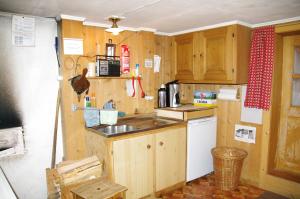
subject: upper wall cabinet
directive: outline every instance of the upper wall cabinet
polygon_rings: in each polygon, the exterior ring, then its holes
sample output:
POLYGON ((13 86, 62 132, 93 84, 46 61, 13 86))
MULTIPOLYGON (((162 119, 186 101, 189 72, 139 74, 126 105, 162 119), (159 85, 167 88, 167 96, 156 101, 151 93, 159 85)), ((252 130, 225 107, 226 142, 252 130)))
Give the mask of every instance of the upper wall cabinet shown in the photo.
POLYGON ((192 49, 187 50, 190 54, 179 53, 180 46, 177 38, 181 38, 187 35, 177 36, 175 39, 177 52, 176 57, 177 60, 176 65, 176 78, 185 83, 215 83, 234 84, 247 83, 248 63, 249 59, 250 41, 251 31, 249 28, 239 25, 232 25, 230 26, 191 33, 193 42, 188 46, 192 49), (188 71, 193 73, 189 77, 181 75, 183 71, 188 71), (177 61, 185 59, 190 59, 189 65, 177 61))
POLYGON ((190 34, 186 34, 175 37, 175 42, 176 48, 175 52, 176 56, 176 62, 175 66, 176 70, 175 76, 176 74, 176 79, 183 80, 194 80, 194 51, 193 44, 194 40, 193 33, 188 33, 190 34))

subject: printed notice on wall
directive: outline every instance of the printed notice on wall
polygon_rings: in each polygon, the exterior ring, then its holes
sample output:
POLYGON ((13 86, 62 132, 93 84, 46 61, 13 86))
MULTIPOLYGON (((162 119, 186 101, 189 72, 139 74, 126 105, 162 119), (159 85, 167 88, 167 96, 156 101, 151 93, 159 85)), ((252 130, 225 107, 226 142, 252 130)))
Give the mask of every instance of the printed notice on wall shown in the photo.
POLYGON ((31 17, 18 16, 14 15, 12 19, 12 44, 16 46, 35 46, 35 19, 31 17))
POLYGON ((83 55, 83 39, 71 38, 64 38, 63 40, 64 50, 64 54, 67 55, 83 55))
POLYGON ((237 125, 236 123, 235 128, 234 136, 235 140, 236 140, 244 142, 251 143, 255 144, 256 134, 256 127, 247 126, 241 125, 237 125))

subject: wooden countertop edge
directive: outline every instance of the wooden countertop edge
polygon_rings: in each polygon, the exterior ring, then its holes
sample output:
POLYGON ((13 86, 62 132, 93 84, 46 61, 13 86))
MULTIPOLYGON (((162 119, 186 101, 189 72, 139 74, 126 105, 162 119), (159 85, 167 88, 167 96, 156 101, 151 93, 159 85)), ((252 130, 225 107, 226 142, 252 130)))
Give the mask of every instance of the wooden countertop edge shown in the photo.
POLYGON ((167 107, 169 108, 158 108, 154 110, 164 110, 168 111, 181 112, 188 112, 203 111, 217 108, 217 106, 213 106, 215 107, 195 107, 195 109, 180 110, 171 108, 167 107))
POLYGON ((130 138, 146 135, 158 133, 160 132, 160 130, 167 128, 182 127, 186 127, 187 123, 187 121, 178 121, 177 123, 169 124, 162 126, 158 127, 154 127, 153 129, 142 130, 138 130, 134 132, 129 133, 115 136, 111 137, 108 137, 102 134, 95 130, 90 128, 86 128, 87 131, 93 133, 97 134, 98 135, 103 137, 109 141, 113 141, 130 138))

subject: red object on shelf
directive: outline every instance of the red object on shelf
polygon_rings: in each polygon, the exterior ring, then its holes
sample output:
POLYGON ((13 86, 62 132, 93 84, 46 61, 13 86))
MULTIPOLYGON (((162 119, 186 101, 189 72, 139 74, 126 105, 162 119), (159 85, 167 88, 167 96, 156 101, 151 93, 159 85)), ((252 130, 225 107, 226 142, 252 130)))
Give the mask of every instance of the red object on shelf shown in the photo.
POLYGON ((132 97, 136 96, 135 95, 135 84, 134 86, 135 82, 134 84, 135 78, 136 77, 132 76, 132 82, 133 92, 132 97))
POLYGON ((127 45, 121 45, 121 60, 120 58, 121 64, 121 71, 124 75, 125 74, 130 72, 130 54, 129 49, 127 45))

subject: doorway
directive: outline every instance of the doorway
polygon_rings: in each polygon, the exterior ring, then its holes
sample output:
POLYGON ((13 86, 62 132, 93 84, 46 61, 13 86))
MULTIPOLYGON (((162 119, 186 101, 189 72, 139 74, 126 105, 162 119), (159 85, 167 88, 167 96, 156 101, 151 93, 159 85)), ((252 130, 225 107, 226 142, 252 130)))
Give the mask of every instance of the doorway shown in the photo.
POLYGON ((272 117, 271 122, 271 132, 270 143, 272 143, 269 150, 269 157, 268 172, 273 175, 298 182, 300 182, 300 35, 293 35, 291 36, 277 37, 277 47, 276 52, 279 56, 276 57, 276 62, 274 72, 273 86, 272 103, 273 104, 271 112, 272 117))

